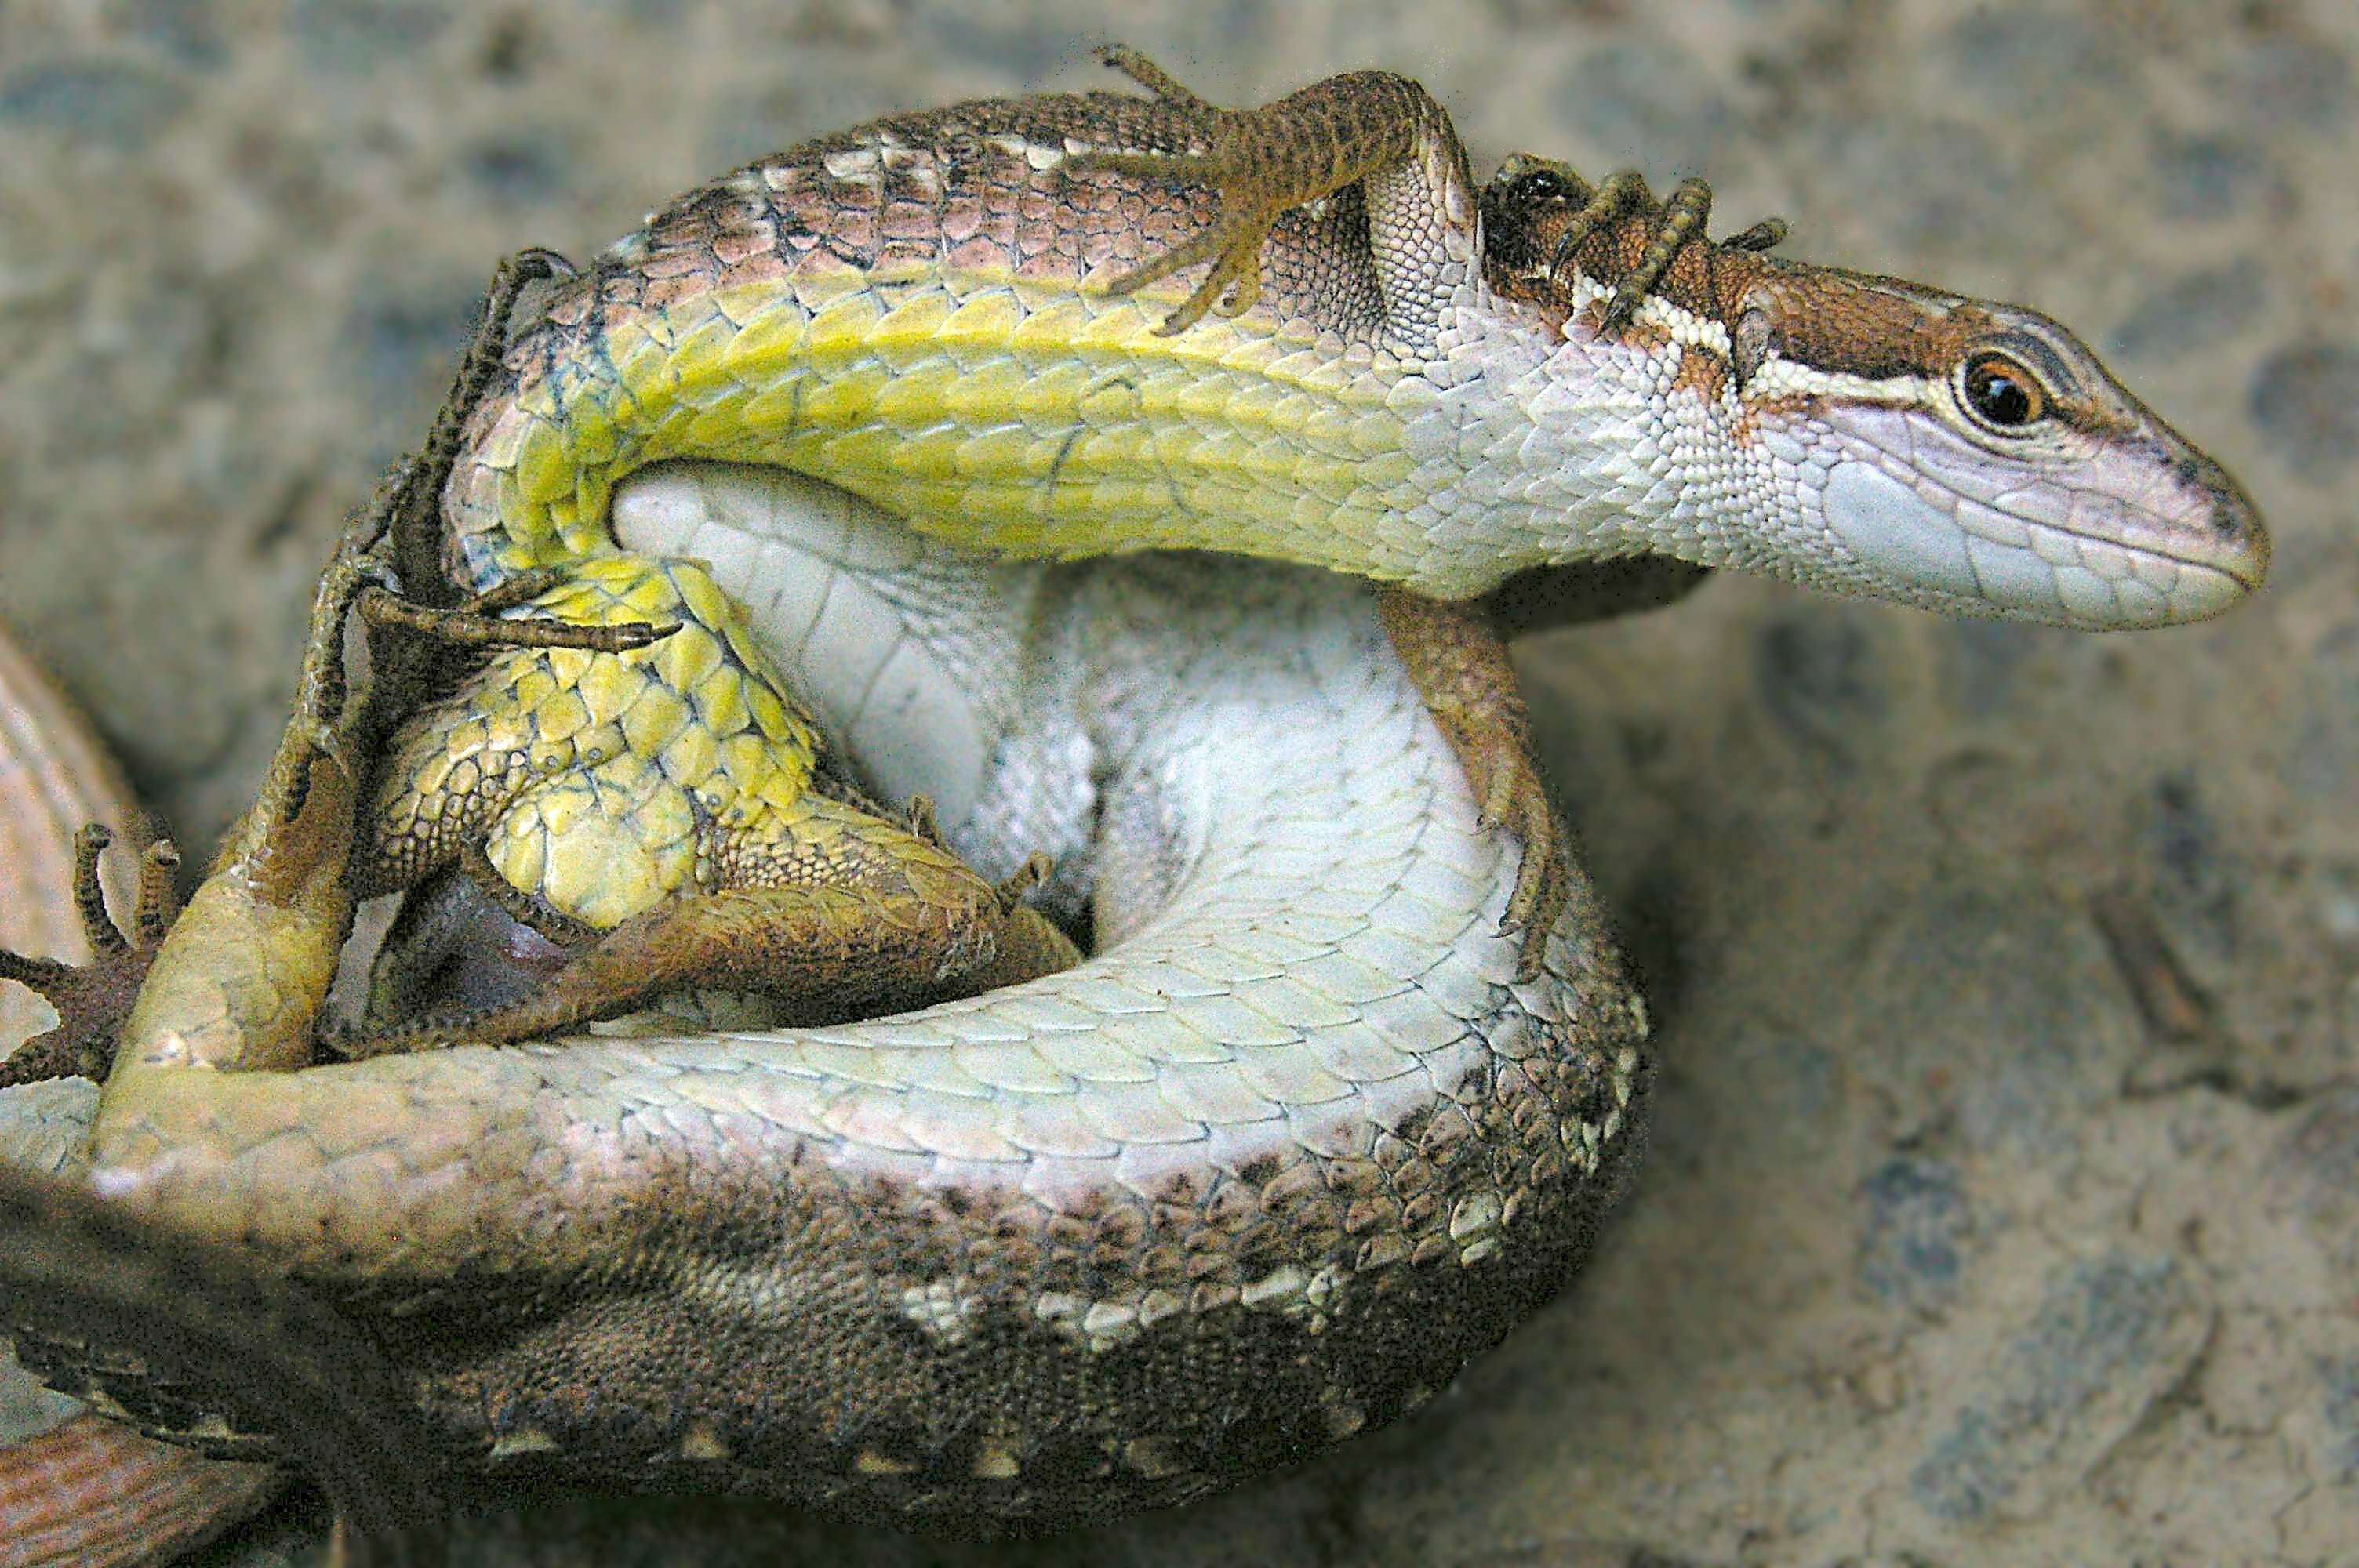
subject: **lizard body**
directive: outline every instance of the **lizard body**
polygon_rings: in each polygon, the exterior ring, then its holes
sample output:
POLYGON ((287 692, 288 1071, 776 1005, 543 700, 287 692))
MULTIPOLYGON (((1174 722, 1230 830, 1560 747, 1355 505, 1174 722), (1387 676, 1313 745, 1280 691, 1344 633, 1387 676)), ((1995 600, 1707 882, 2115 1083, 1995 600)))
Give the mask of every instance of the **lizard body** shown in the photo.
POLYGON ((1496 935, 1505 861, 1359 583, 1172 557, 1058 568, 984 561, 919 541, 870 507, 787 477, 713 469, 650 477, 616 517, 640 546, 707 557, 776 661, 885 779, 936 795, 952 842, 988 871, 1043 843, 1062 852, 1058 902, 1093 901, 1098 951, 1081 967, 977 998, 860 1024, 449 1049, 300 1067, 300 1030, 341 935, 333 820, 354 798, 299 722, 264 805, 162 946, 99 1107, 87 1153, 95 1188, 185 1232, 257 1246, 373 1331, 448 1449, 510 1482, 549 1474, 745 1489, 951 1530, 1060 1521, 1177 1500, 1397 1417, 1553 1290, 1580 1258, 1636 1149, 1649 1075, 1643 1016, 1584 885, 1549 935, 1539 979, 1516 983, 1519 945, 1496 935))
MULTIPOLYGON (((1445 111, 1412 81, 1375 71, 1337 77, 1256 112, 1217 110, 1132 53, 1107 56, 1154 91, 986 101, 884 119, 751 165, 682 197, 553 293, 455 431, 439 506, 406 547, 413 578, 440 567, 478 591, 527 570, 680 573, 619 550, 607 516, 613 485, 646 463, 689 457, 787 468, 865 496, 925 532, 1014 557, 1067 558, 1159 547, 1212 548, 1322 567, 1400 586, 1389 621, 1494 820, 1515 827, 1527 848, 1507 923, 1543 932, 1557 898, 1552 829, 1511 686, 1487 705, 1451 707, 1451 668, 1470 655, 1506 667, 1495 637, 1422 604, 1484 594, 1520 569, 1643 554, 1763 570, 1839 592, 2098 628, 2160 624, 2216 614, 2264 575, 2268 542, 2254 507, 2223 471, 2115 383, 2083 344, 2036 312, 1761 254, 1772 228, 1710 244, 1700 183, 1658 208, 1628 176, 1593 189, 1560 166, 1518 157, 1480 191, 1445 111)), ((769 723, 737 769, 662 767, 663 789, 561 784, 588 809, 498 802, 451 814, 490 827, 492 871, 562 915, 603 927, 687 885, 690 816, 735 814, 758 762, 784 790, 810 776, 808 739, 769 723), (612 869, 612 876, 551 881, 565 864, 612 869)), ((396 838, 441 813, 453 744, 418 737, 371 816, 396 838)))
MULTIPOLYGON (((299 877, 244 927, 229 888, 163 971, 95 1134, 100 1181, 196 1228, 235 1225, 346 1301, 484 1314, 458 1350, 405 1344, 418 1403, 495 1470, 530 1470, 544 1454, 634 1476, 669 1471, 874 1513, 1054 1519, 1169 1500, 1399 1412, 1564 1273, 1623 1167, 1645 1081, 1640 1026, 1582 895, 1539 922, 1529 984, 1483 924, 1495 919, 1465 795, 1388 885, 1223 834, 1205 756, 1153 752, 1169 713, 1150 702, 1114 726, 1168 782, 1113 840, 1145 845, 1143 884, 1235 910, 1253 859, 1369 902, 1313 953, 1264 911, 1230 944, 1184 930, 1185 954, 1244 958, 1210 993, 1103 984, 1127 961, 1168 979, 1180 957, 1118 946, 1079 970, 890 1031, 458 1053, 297 1072, 181 1074, 184 1065, 292 1066, 246 1051, 315 1004, 342 895, 299 877), (996 1078, 968 1064, 1018 1044, 1039 1061, 996 1078), (1343 968, 1369 995, 1322 998, 1304 979, 1343 968), (610 1404, 583 1403, 583 1368, 612 1373, 610 1404), (1374 1049, 1414 1064, 1363 1080, 1374 1049), (778 1340, 782 1315, 822 1338, 778 1340)), ((1478 195, 1445 115, 1407 82, 1346 78, 1253 118, 1215 112, 1161 81, 1159 102, 1095 95, 968 105, 832 137, 695 192, 555 297, 462 433, 429 535, 463 587, 493 590, 538 570, 698 600, 673 558, 726 549, 613 532, 615 483, 660 458, 694 455, 799 469, 884 501, 914 525, 1017 556, 1084 556, 1175 544, 1260 553, 1463 597, 1526 566, 1655 551, 1943 608, 2109 626, 2190 619, 2224 608, 2262 576, 2267 544, 2249 501, 2055 326, 2030 313, 1701 243, 1694 203, 1657 211, 1520 159, 1478 195), (1158 252, 1211 270, 1161 319, 1126 287, 1157 282, 1158 252)), ((1464 645, 1441 637, 1436 666, 1384 665, 1369 606, 1291 579, 1189 601, 1217 619, 1247 607, 1381 679, 1413 680, 1427 697, 1464 645)), ((679 617, 781 707, 787 660, 721 605, 679 617)), ((1302 780, 1270 819, 1382 836, 1327 791, 1397 776, 1396 760, 1302 780)), ((777 748, 766 776, 791 805, 815 777, 809 734, 717 704, 777 748)), ((1160 608, 1128 618, 1146 662, 1205 674, 1160 608)), ((495 870, 567 914, 565 888, 514 858, 495 870)), ((1342 735, 1402 732, 1299 692, 1342 735)), ((397 795, 451 753, 423 743, 390 777, 397 795)), ((691 680, 668 670, 656 700, 709 718, 691 680)), ((487 685, 424 720, 465 726, 494 698, 487 685)), ((967 671, 973 732, 1006 738, 967 671)), ((1109 667, 1082 638, 1046 668, 1109 667)), ((1256 690, 1280 658, 1214 678, 1256 690)), ((394 846, 377 800, 364 853, 394 846)), ((610 761, 575 749, 544 776, 610 761)))
MULTIPOLYGON (((697 457, 788 467, 865 496, 924 531, 1004 554, 1066 557, 1152 547, 1213 548, 1308 563, 1462 600, 1532 566, 1646 552, 1772 571, 1812 586, 1941 608, 2106 627, 2159 623, 2216 613, 2259 578, 2267 557, 2257 514, 2224 474, 2123 390, 2069 332, 2030 311, 1690 240, 1622 330, 1596 319, 1657 232, 1653 203, 1636 202, 1558 258, 1530 212, 1499 222, 1557 168, 1518 157, 1480 193, 1445 113, 1411 82, 1361 72, 1252 114, 1107 93, 988 101, 885 119, 752 165, 683 197, 560 289, 474 414, 444 497, 456 567, 470 582, 612 550, 605 500, 616 478, 662 458, 697 457), (1288 211, 1243 256, 1259 267, 1250 309, 1171 334, 1163 310, 1190 290, 1108 292, 1204 231, 1229 235, 1221 192, 1237 190, 1288 211), (2011 426, 1975 412, 1967 376, 2015 375, 2032 406, 2011 426), (1485 246, 1484 197, 1514 247, 1485 246), (1233 146, 1266 153, 1250 168, 1222 161, 1233 146)), ((1556 200, 1588 192, 1555 173, 1556 200)))

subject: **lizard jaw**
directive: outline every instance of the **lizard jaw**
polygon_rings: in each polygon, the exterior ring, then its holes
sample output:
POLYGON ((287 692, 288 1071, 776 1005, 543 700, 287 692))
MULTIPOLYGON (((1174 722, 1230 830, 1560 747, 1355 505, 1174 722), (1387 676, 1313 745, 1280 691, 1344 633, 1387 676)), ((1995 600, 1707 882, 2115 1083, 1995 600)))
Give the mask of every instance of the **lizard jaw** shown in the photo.
POLYGON ((2026 308, 1970 300, 1898 281, 1788 265, 1768 272, 1743 294, 1729 336, 1741 413, 1729 430, 1736 441, 1764 449, 1803 528, 1802 558, 1767 564, 1785 574, 1945 611, 2096 629, 2162 626, 2205 619, 2230 608, 2267 577, 2271 545, 2256 506, 2229 475, 2114 379, 2088 346, 2054 320, 2026 308))
POLYGON ((2100 629, 2152 628, 2208 619, 2235 605, 2265 579, 2269 562, 2269 538, 2252 503, 2214 464, 2147 439, 2097 439, 2064 464, 1998 463, 1919 410, 1854 406, 1825 408, 1777 444, 1799 455, 1797 501, 1822 527, 1812 531, 1833 558, 1817 568, 1886 596, 1944 611, 2100 629))

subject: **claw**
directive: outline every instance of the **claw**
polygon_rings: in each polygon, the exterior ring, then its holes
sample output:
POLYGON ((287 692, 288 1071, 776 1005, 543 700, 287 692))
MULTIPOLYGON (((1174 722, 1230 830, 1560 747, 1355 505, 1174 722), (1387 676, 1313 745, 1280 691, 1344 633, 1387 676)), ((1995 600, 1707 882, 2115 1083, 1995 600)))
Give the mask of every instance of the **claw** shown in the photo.
POLYGON ((610 653, 634 651, 674 634, 680 623, 625 622, 585 624, 541 614, 509 619, 497 612, 527 601, 553 584, 553 574, 537 572, 514 579, 455 609, 425 606, 391 591, 370 591, 357 601, 362 617, 372 628, 396 628, 452 649, 569 648, 610 653))
POLYGON ((1224 226, 1217 224, 1186 243, 1175 247, 1107 281, 1104 287, 1109 295, 1126 296, 1188 267, 1222 254, 1228 243, 1224 226))
POLYGON ((59 1022, 52 1030, 27 1041, 0 1065, 0 1087, 75 1076, 103 1081, 110 1071, 119 1033, 171 920, 168 870, 179 860, 176 850, 166 841, 150 848, 143 860, 140 894, 131 933, 125 932, 109 917, 99 876, 100 856, 114 839, 109 830, 93 823, 76 835, 72 896, 95 957, 82 966, 28 957, 0 948, 0 979, 13 980, 41 995, 58 1013, 59 1022))
POLYGON ((904 806, 904 819, 910 832, 917 837, 938 848, 948 849, 948 845, 940 831, 934 805, 929 796, 921 794, 910 796, 904 806))
POLYGON ((1497 930, 1502 938, 1523 935, 1516 974, 1518 984, 1538 979, 1545 960, 1548 938, 1570 901, 1571 870, 1558 839, 1554 816, 1544 797, 1537 801, 1519 799, 1514 828, 1523 851, 1515 883, 1497 930))
POLYGON ((1126 76, 1158 98, 1180 106, 1218 113, 1217 107, 1200 98, 1138 50, 1123 44, 1100 45, 1094 51, 1103 63, 1126 76))
POLYGON ((1035 851, 1029 855, 1014 874, 995 885, 995 891, 1003 908, 1013 911, 1031 892, 1047 884, 1054 871, 1054 861, 1044 852, 1035 851))
POLYGON ((333 764, 348 780, 355 776, 342 741, 334 723, 319 718, 307 716, 295 721, 294 728, 303 743, 322 759, 333 764))
POLYGON ((1774 249, 1785 240, 1789 231, 1788 222, 1781 217, 1773 215, 1758 221, 1745 230, 1720 242, 1724 248, 1757 253, 1774 249))
MULTIPOLYGON (((1650 211, 1654 226, 1645 249, 1614 289, 1599 319, 1602 330, 1620 330, 1633 320, 1647 297, 1656 291, 1675 259, 1690 240, 1703 238, 1712 202, 1710 184, 1699 178, 1684 178, 1668 200, 1657 205, 1642 176, 1630 169, 1610 175, 1560 232, 1544 272, 1551 278, 1572 264, 1581 246, 1604 227, 1636 211, 1650 211)), ((1720 243, 1724 248, 1751 252, 1767 251, 1784 241, 1788 228, 1783 220, 1770 216, 1720 243)))
MULTIPOLYGON (((1225 319, 1234 319, 1250 309, 1259 299, 1262 292, 1257 265, 1259 246, 1257 242, 1248 256, 1256 265, 1237 272, 1229 281, 1227 291, 1212 308, 1212 313, 1225 319)), ((1229 265, 1226 260, 1218 271, 1226 273, 1229 265)))

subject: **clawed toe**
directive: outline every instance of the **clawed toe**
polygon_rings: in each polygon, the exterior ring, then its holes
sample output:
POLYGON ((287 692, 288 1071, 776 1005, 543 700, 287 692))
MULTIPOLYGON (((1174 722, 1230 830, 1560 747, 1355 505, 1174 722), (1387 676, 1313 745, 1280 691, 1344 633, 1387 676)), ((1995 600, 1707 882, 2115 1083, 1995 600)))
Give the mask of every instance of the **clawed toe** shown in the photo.
POLYGON ((1529 787, 1518 796, 1501 824, 1515 833, 1523 847, 1516 879, 1497 931, 1502 937, 1522 935, 1516 979, 1522 984, 1538 979, 1545 960, 1549 936, 1569 903, 1571 891, 1571 871, 1551 809, 1536 774, 1529 776, 1529 787))
POLYGON ((1035 851, 1029 855, 1015 873, 995 885, 995 892, 1003 909, 1012 911, 1034 892, 1047 884, 1054 871, 1054 861, 1044 852, 1035 851))
POLYGON ((41 995, 60 1015, 57 1027, 27 1041, 0 1065, 0 1087, 75 1076, 103 1081, 110 1069, 121 1029, 176 911, 171 874, 180 859, 171 843, 159 841, 143 854, 137 900, 128 931, 109 917, 99 875, 100 857, 112 841, 112 833, 93 823, 76 835, 72 895, 94 957, 82 965, 29 957, 0 949, 0 979, 15 980, 41 995))

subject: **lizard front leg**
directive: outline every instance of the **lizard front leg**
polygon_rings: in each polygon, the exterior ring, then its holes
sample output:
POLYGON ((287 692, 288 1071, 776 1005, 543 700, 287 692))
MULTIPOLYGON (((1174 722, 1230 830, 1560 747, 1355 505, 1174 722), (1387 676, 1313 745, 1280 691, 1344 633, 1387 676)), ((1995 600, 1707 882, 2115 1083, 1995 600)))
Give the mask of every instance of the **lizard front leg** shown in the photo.
POLYGON ((0 1087, 74 1076, 103 1081, 112 1062, 118 1033, 176 912, 171 879, 180 857, 168 840, 151 844, 142 855, 134 918, 130 930, 120 928, 107 913, 100 872, 101 855, 114 840, 110 830, 91 823, 75 835, 71 892, 92 959, 77 965, 0 949, 0 979, 14 980, 42 996, 59 1015, 54 1029, 27 1040, 0 1065, 0 1087))
MULTIPOLYGON (((286 1474, 274 1465, 224 1464, 145 1436, 125 1424, 83 1412, 41 1433, 0 1445, 0 1520, 7 1521, 0 1562, 12 1551, 42 1562, 82 1563, 97 1568, 191 1552, 266 1504, 285 1487, 286 1474)), ((0 862, 0 930, 22 950, 50 949, 80 932, 83 955, 103 958, 116 941, 127 949, 143 945, 149 923, 136 920, 127 933, 107 919, 103 938, 91 925, 100 903, 97 838, 69 827, 103 815, 128 824, 138 816, 95 738, 0 630, 0 806, 11 851, 0 862)), ((81 1130, 16 1094, 0 1092, 0 1154, 36 1172, 54 1168, 81 1130)), ((91 1028, 41 1065, 76 1071, 113 1050, 114 1032, 103 1014, 127 1011, 128 994, 103 981, 97 989, 98 1010, 79 1010, 91 1028)), ((46 982, 79 967, 52 958, 27 958, 0 969, 47 992, 46 982)), ((31 1068, 38 1038, 0 1065, 0 1079, 19 1083, 49 1075, 31 1068)), ((25 1032, 11 998, 0 993, 0 1053, 25 1032)), ((38 1244, 29 1238, 0 1242, 0 1261, 38 1244)), ((159 912, 168 890, 142 888, 140 902, 159 912)), ((60 1003, 61 1019, 79 1011, 60 1003)))
POLYGON ((1505 643, 1511 637, 1657 608, 1683 597, 1710 575, 1706 569, 1670 560, 1638 557, 1532 569, 1510 579, 1484 598, 1463 604, 1442 603, 1397 588, 1380 590, 1379 611, 1388 637, 1468 778, 1484 827, 1515 832, 1524 849, 1501 925, 1501 934, 1525 933, 1518 979, 1533 979, 1544 959, 1547 936, 1564 908, 1571 885, 1569 854, 1533 751, 1527 716, 1505 643))
POLYGON ((1074 156, 1068 170, 1097 169, 1212 185, 1221 191, 1220 219, 1201 236, 1109 281, 1109 292, 1128 294, 1194 265, 1212 263, 1201 282, 1158 330, 1165 336, 1180 333, 1211 311, 1235 317, 1252 307, 1261 293, 1260 257, 1263 243, 1278 217, 1359 181, 1366 196, 1370 255, 1378 276, 1388 336, 1406 348, 1428 344, 1449 296, 1466 283, 1475 264, 1477 202, 1468 158, 1444 108, 1418 82, 1388 72, 1361 71, 1331 77, 1270 105, 1241 112, 1206 103, 1136 50, 1112 45, 1100 57, 1177 108, 1201 116, 1208 149, 1199 154, 1109 146, 1074 156))
MULTIPOLYGON (((1548 273, 1562 271, 1593 236, 1616 237, 1622 218, 1640 218, 1632 253, 1618 259, 1616 288, 1601 324, 1625 327, 1681 253, 1703 238, 1712 199, 1709 183, 1691 177, 1658 203, 1636 170, 1619 171, 1593 188, 1564 164, 1519 153, 1506 161, 1490 189, 1512 192, 1521 207, 1504 226, 1474 190, 1466 153, 1444 108, 1418 82, 1386 71, 1361 71, 1331 77, 1266 106, 1235 112, 1208 103, 1136 50, 1111 45, 1100 58, 1201 124, 1205 152, 1104 147, 1073 156, 1065 168, 1207 184, 1221 192, 1220 214, 1210 230, 1107 281, 1108 292, 1127 295, 1195 265, 1212 264, 1202 279, 1158 331, 1176 335, 1212 312, 1234 318, 1260 297, 1260 251, 1277 218, 1358 182, 1367 205, 1367 252, 1378 276, 1389 343, 1411 353, 1429 348, 1445 299, 1469 281, 1470 268, 1528 243, 1534 206, 1552 205, 1567 210, 1544 265, 1548 273)), ((1774 216, 1720 243, 1755 253, 1776 247, 1788 229, 1774 216)))

